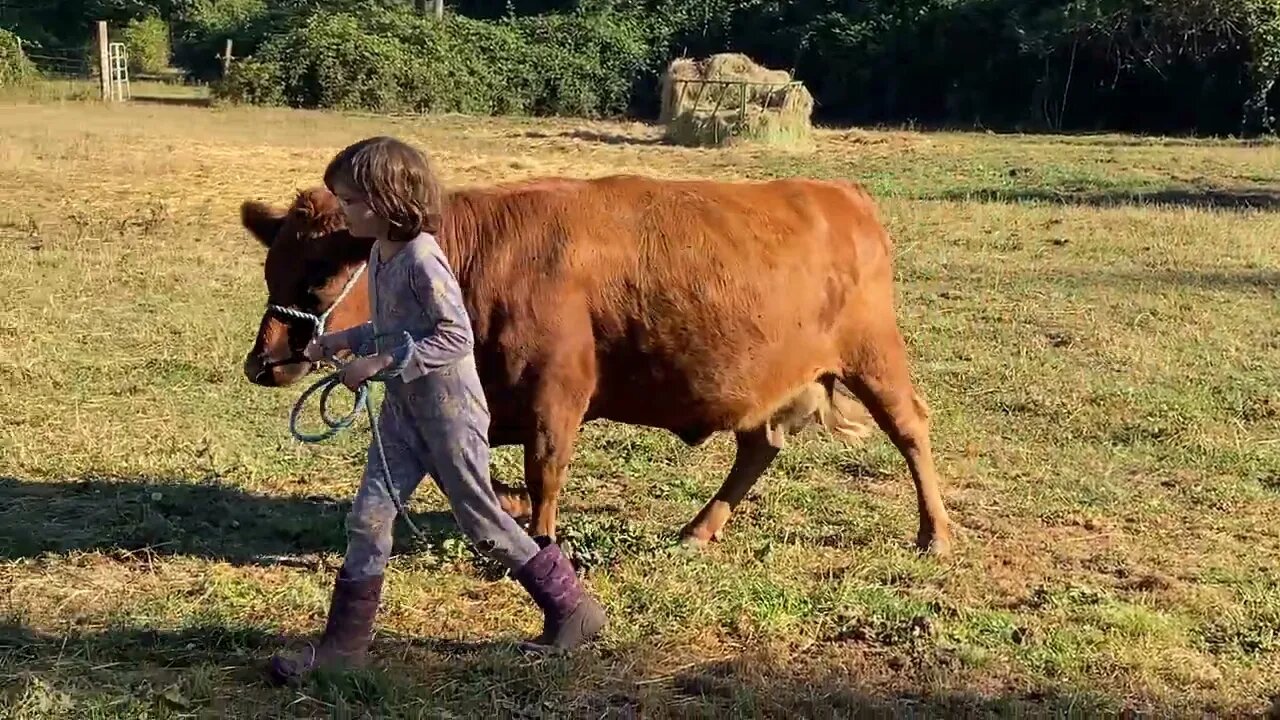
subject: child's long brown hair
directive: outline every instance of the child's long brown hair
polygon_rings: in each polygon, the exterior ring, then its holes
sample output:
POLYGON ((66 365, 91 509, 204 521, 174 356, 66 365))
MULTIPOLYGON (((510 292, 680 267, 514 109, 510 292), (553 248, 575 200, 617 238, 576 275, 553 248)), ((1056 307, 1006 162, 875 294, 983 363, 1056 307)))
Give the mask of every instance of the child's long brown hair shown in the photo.
POLYGON ((324 183, 332 192, 336 181, 341 180, 358 190, 375 213, 390 223, 390 240, 409 241, 422 232, 438 235, 442 219, 442 189, 431 160, 426 154, 393 137, 379 136, 365 139, 344 148, 329 164, 324 174, 324 183))

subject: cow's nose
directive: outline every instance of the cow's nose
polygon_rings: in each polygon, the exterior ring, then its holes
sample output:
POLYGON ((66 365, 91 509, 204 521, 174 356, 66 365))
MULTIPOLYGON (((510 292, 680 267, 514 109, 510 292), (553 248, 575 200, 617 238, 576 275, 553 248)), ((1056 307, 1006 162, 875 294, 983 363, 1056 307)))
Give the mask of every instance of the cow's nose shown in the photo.
POLYGON ((274 374, 271 370, 269 364, 259 356, 252 354, 246 357, 244 365, 244 373, 249 381, 257 385, 269 387, 275 384, 274 374))
POLYGON ((270 387, 275 385, 275 373, 268 369, 263 368, 254 377, 253 382, 260 385, 270 387))

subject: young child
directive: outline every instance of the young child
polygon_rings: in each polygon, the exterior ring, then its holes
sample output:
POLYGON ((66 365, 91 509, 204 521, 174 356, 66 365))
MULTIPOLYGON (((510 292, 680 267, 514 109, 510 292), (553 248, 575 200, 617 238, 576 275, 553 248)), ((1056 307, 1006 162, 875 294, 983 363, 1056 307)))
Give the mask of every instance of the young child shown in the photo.
MULTIPOLYGON (((488 433, 490 418, 473 354, 473 335, 460 287, 434 235, 441 230, 442 194, 429 160, 409 145, 389 137, 374 137, 340 151, 325 171, 324 182, 341 202, 352 235, 376 239, 367 264, 372 322, 316 339, 305 352, 314 361, 349 349, 359 357, 342 368, 342 383, 353 389, 379 372, 386 378, 385 397, 377 419, 393 484, 405 502, 425 475, 431 475, 449 502, 459 526, 478 549, 506 565, 544 613, 544 630, 533 645, 572 648, 600 632, 606 621, 601 605, 584 592, 569 561, 549 538, 532 538, 501 508, 490 483, 488 433)), ((270 662, 271 675, 279 682, 297 678, 319 666, 361 666, 369 646, 392 542, 396 507, 387 490, 376 443, 371 443, 363 477, 347 520, 348 542, 344 563, 335 580, 326 627, 317 647, 296 658, 275 655, 270 662)))

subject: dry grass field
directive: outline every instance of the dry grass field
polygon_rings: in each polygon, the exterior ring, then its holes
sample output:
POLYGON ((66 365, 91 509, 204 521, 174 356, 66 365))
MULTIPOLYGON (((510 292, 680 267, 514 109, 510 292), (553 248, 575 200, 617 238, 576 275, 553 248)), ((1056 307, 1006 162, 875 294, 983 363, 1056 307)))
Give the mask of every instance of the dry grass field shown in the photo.
MULTIPOLYGON (((1156 714, 1264 715, 1280 677, 1280 145, 1107 136, 1073 137, 823 130, 810 150, 683 150, 658 143, 661 131, 644 125, 461 118, 390 119, 278 110, 187 107, 149 101, 114 107, 46 99, 0 104, 0 718, 312 717, 793 717, 1156 714), (318 631, 343 543, 342 519, 359 475, 368 425, 327 444, 300 446, 289 437, 286 413, 301 389, 254 388, 239 372, 264 304, 260 247, 238 226, 238 204, 248 197, 285 203, 296 189, 317 183, 330 154, 354 138, 396 133, 434 152, 450 183, 481 183, 545 174, 591 176, 623 171, 675 177, 764 178, 791 175, 860 178, 878 195, 897 243, 902 321, 920 388, 931 404, 945 499, 958 526, 955 558, 942 562, 914 554, 915 502, 905 465, 880 434, 858 449, 811 431, 787 448, 730 524, 725 541, 697 554, 673 549, 675 532, 717 488, 731 459, 728 437, 693 450, 664 434, 602 423, 586 429, 562 504, 562 530, 613 621, 600 644, 567 657, 525 658, 506 643, 534 631, 540 621, 516 584, 466 549, 437 490, 426 485, 410 506, 432 542, 415 545, 402 528, 370 671, 281 690, 263 684, 260 663, 283 642, 318 631)), ((519 479, 519 450, 499 450, 494 469, 507 482, 519 479)))

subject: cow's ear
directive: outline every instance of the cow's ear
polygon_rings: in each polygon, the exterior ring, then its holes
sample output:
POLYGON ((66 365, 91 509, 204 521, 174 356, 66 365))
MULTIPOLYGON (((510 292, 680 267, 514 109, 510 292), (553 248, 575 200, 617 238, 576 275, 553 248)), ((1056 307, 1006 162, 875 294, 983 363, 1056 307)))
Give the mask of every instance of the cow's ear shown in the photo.
POLYGON ((287 215, 287 211, 256 201, 245 201, 241 207, 241 224, 264 245, 269 248, 277 237, 287 215))

